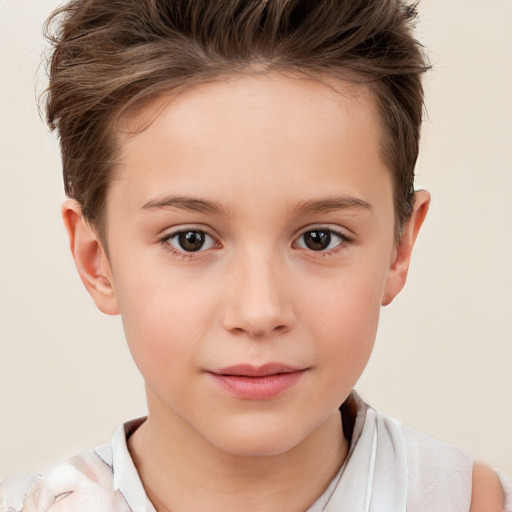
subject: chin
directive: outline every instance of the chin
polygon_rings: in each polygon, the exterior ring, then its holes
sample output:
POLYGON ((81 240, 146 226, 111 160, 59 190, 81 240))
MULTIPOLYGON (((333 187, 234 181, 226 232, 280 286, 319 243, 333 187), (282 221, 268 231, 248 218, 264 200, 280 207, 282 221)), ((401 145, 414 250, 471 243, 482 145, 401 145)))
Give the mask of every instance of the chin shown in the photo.
POLYGON ((264 439, 259 436, 259 438, 245 438, 244 440, 239 442, 232 440, 217 446, 222 451, 230 455, 238 457, 265 457, 278 456, 289 451, 295 447, 297 443, 291 443, 289 439, 264 439))
POLYGON ((272 425, 256 424, 242 426, 240 425, 227 431, 222 433, 215 439, 210 438, 210 442, 222 451, 233 456, 248 457, 277 456, 289 451, 299 444, 307 435, 289 428, 289 425, 278 425, 275 421, 272 425))

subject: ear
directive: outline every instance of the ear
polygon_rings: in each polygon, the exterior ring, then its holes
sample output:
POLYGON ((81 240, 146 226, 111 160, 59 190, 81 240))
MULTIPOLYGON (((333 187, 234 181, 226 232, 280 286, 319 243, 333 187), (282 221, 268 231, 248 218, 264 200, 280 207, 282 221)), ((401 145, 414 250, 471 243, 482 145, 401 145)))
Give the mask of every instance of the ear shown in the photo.
POLYGON ((400 242, 396 248, 393 257, 387 279, 382 301, 383 306, 389 305, 402 289, 405 284, 408 272, 413 247, 416 239, 427 213, 430 201, 430 195, 426 190, 415 191, 414 204, 414 209, 409 219, 403 227, 403 232, 400 242))
POLYGON ((111 270, 109 262, 99 237, 83 217, 81 207, 76 200, 70 199, 65 201, 62 207, 62 214, 69 240, 70 247, 80 278, 99 309, 105 314, 114 315, 119 313, 113 282, 111 270))

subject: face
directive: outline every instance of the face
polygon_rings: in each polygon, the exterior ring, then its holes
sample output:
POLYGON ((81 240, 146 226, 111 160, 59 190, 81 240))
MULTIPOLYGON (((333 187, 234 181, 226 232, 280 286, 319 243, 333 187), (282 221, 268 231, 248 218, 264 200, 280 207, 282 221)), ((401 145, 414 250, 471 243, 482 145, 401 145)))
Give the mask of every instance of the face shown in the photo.
POLYGON ((391 176, 380 155, 381 132, 372 95, 361 87, 338 85, 338 92, 320 83, 276 75, 239 77, 195 87, 181 94, 160 99, 138 114, 140 122, 151 121, 145 130, 122 141, 121 161, 107 198, 107 234, 109 257, 103 264, 122 318, 130 349, 148 387, 149 416, 183 424, 200 439, 230 454, 280 454, 305 440, 330 419, 353 388, 367 362, 373 346, 381 304, 388 300, 397 252, 394 236, 394 219, 391 176))

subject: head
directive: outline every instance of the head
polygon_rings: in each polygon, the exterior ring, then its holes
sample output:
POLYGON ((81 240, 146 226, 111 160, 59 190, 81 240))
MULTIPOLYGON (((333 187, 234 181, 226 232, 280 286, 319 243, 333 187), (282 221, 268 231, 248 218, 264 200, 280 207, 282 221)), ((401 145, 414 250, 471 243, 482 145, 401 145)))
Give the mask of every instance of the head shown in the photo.
POLYGON ((67 195, 78 200, 86 219, 103 235, 105 225, 105 203, 109 185, 115 176, 120 144, 118 126, 121 119, 155 97, 198 84, 240 74, 282 72, 318 80, 349 82, 366 85, 374 95, 382 128, 381 151, 393 180, 397 238, 411 212, 414 193, 414 168, 417 159, 423 106, 422 74, 428 67, 422 48, 412 35, 415 9, 398 0, 374 0, 363 2, 356 0, 310 2, 297 0, 235 1, 173 0, 74 0, 55 12, 48 20, 48 28, 56 27, 49 37, 54 46, 49 68, 50 85, 47 96, 47 119, 50 127, 58 130, 61 142, 64 180, 67 195))
POLYGON ((99 308, 109 314, 121 313, 131 351, 147 383, 150 413, 191 429, 215 447, 237 454, 276 454, 297 445, 332 417, 363 371, 374 343, 380 307, 393 299, 405 283, 412 246, 427 210, 429 197, 412 189, 423 102, 420 74, 427 68, 421 49, 410 33, 414 10, 397 1, 299 1, 91 0, 71 2, 54 16, 62 18, 51 63, 47 120, 59 130, 66 188, 71 199, 63 211, 79 273, 99 308), (232 377, 239 372, 275 372, 259 385, 232 377))

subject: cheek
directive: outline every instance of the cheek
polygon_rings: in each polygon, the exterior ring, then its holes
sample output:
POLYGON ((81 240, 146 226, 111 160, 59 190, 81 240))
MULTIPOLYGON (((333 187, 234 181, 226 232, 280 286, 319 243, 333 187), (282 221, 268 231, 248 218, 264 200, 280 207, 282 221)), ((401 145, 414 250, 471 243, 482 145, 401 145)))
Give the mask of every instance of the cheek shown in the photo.
MULTIPOLYGON (((166 273, 148 273, 144 275, 129 273, 117 276, 123 287, 115 289, 128 345, 137 367, 151 386, 165 381, 168 386, 168 377, 171 372, 175 375, 183 372, 184 362, 192 362, 195 349, 205 335, 205 331, 212 321, 212 311, 207 305, 207 299, 186 285, 175 280, 162 278, 166 273), (153 278, 153 274, 159 275, 160 279, 153 278)), ((181 379, 174 379, 176 383, 181 379)))
POLYGON ((309 289, 309 296, 302 314, 307 317, 311 336, 321 341, 317 347, 320 361, 331 369, 330 375, 331 383, 339 385, 341 380, 343 386, 353 386, 364 369, 372 351, 376 335, 386 274, 384 270, 377 267, 366 266, 348 273, 341 272, 335 279, 320 283, 309 289))
POLYGON ((387 274, 385 265, 372 265, 369 260, 367 265, 355 265, 319 279, 309 279, 302 314, 318 319, 319 328, 324 327, 328 330, 343 333, 363 336, 374 331, 377 325, 384 288, 387 274))

